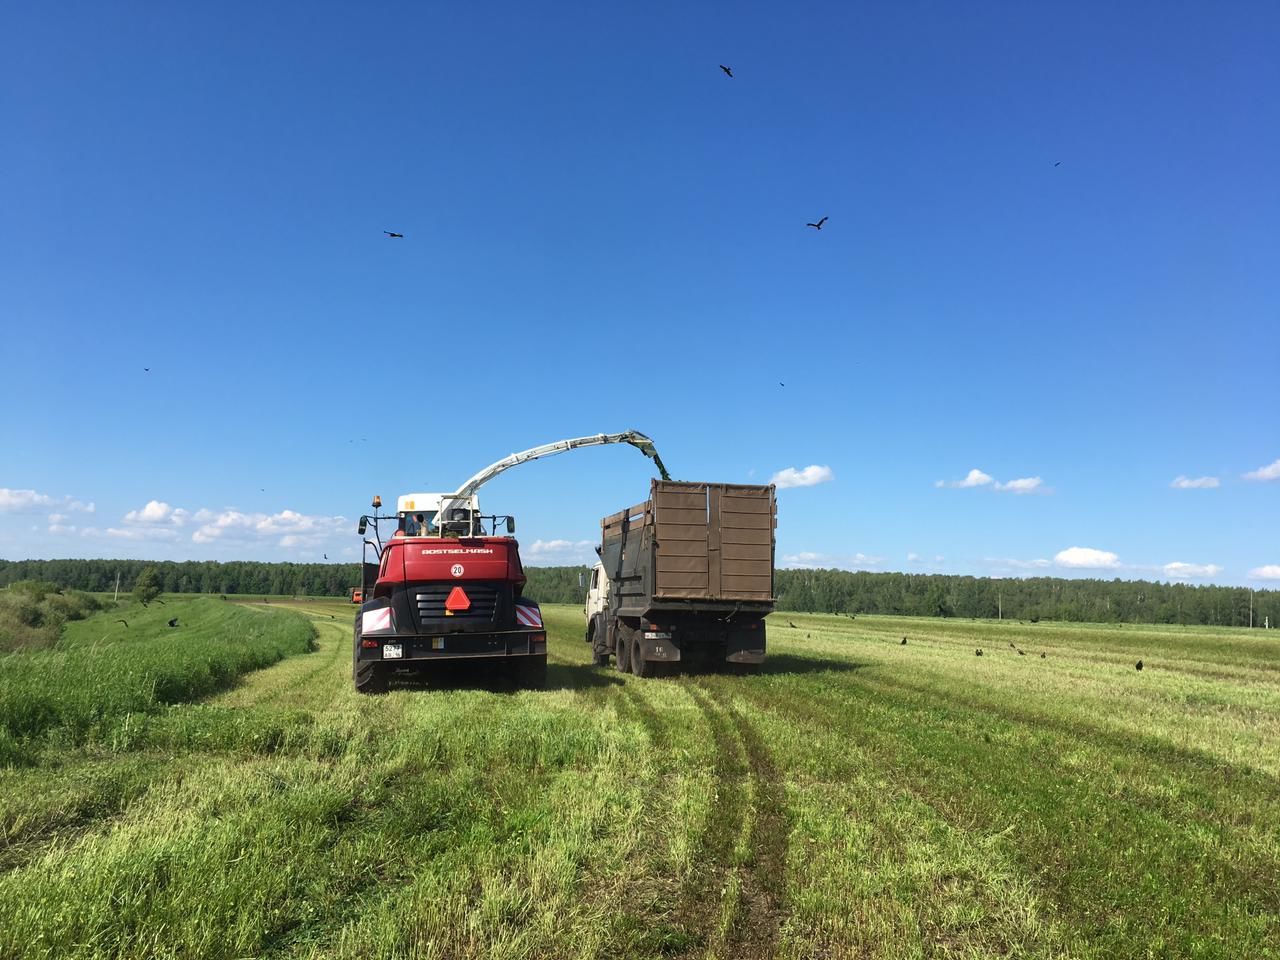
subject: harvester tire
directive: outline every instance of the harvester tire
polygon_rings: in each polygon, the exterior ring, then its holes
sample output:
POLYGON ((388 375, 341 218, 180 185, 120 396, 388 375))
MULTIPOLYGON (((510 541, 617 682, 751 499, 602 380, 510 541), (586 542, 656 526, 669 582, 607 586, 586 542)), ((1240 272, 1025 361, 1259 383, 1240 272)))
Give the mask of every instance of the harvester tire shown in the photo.
POLYGON ((353 653, 353 683, 356 691, 365 694, 377 694, 386 693, 388 689, 388 678, 382 671, 379 664, 368 661, 362 663, 358 657, 360 646, 360 636, 356 632, 353 653))
POLYGON ((545 688, 547 681, 547 659, 543 657, 527 657, 520 662, 518 670, 518 681, 521 688, 539 690, 545 688))

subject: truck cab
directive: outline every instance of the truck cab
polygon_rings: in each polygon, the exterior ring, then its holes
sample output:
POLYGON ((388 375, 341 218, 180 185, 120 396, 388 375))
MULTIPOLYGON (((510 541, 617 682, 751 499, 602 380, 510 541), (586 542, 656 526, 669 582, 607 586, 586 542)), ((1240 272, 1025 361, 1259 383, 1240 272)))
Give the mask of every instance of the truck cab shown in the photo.
POLYGON ((585 640, 592 645, 599 666, 601 662, 598 658, 603 655, 603 664, 608 662, 608 651, 604 646, 604 633, 609 601, 609 582, 603 563, 597 562, 591 569, 588 581, 588 588, 584 604, 584 616, 586 624, 585 640))

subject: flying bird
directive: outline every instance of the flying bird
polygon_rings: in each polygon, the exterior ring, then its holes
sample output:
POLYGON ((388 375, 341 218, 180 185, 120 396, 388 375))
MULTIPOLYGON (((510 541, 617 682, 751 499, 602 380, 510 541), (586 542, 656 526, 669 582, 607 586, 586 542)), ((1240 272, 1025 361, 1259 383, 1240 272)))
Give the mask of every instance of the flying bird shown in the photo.
POLYGON ((720 69, 730 78, 733 78, 733 74, 731 68, 722 64, 723 65, 719 65, 720 69))
POLYGON ((122 623, 127 629, 129 625, 126 620, 122 619, 118 619, 114 622, 117 622, 122 623))
POLYGON ((815 223, 806 223, 806 226, 821 230, 823 226, 829 217, 825 216, 815 223))
POLYGON ((1058 162, 1055 162, 1054 166, 1057 167, 1061 165, 1061 161, 1056 161, 1058 162))
POLYGON ((144 368, 144 372, 150 372, 150 368, 144 368))
POLYGON ((323 558, 327 560, 327 553, 323 553, 323 558))
POLYGON ((176 628, 178 625, 178 618, 176 617, 171 619, 167 621, 169 628, 176 628))
POLYGON ((779 382, 779 386, 781 387, 785 387, 785 383, 780 381, 779 382))
POLYGON ((1142 671, 1143 667, 1143 661, 1139 660, 1135 665, 1136 671, 1142 671))
POLYGON ((404 235, 401 233, 393 232, 384 230, 383 232, 390 238, 404 238, 404 235))

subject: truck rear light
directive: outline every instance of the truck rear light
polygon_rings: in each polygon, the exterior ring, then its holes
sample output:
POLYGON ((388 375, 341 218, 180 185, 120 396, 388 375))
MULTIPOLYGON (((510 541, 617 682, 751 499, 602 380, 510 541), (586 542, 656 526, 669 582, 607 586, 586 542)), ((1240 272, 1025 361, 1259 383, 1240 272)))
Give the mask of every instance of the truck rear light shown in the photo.
POLYGON ((374 649, 378 647, 379 643, 376 639, 362 639, 361 644, 362 648, 369 649, 374 649))

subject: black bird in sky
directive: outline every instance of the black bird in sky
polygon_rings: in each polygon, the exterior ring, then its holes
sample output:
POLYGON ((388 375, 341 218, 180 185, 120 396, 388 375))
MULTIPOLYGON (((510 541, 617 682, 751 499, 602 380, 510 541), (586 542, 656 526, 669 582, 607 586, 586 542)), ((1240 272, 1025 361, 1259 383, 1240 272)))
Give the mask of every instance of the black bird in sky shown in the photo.
POLYGON ((733 74, 731 68, 722 64, 723 65, 719 65, 721 70, 730 78, 733 78, 733 74))
POLYGON ((327 553, 324 553, 323 556, 324 559, 327 560, 327 553))
POLYGON ((1057 167, 1061 165, 1061 161, 1056 161, 1058 162, 1055 162, 1054 166, 1057 167))
POLYGON ((390 238, 404 238, 404 235, 401 233, 393 232, 384 230, 383 232, 390 238))
POLYGON ((825 216, 815 223, 807 223, 806 226, 821 230, 823 226, 829 217, 825 216))
POLYGON ((144 372, 149 372, 150 370, 150 368, 144 368, 144 372))
POLYGON ((1135 665, 1136 671, 1142 671, 1143 667, 1143 661, 1139 660, 1135 665))
POLYGON ((117 622, 122 623, 127 629, 129 625, 126 620, 122 619, 118 619, 114 622, 117 622))
POLYGON ((168 620, 168 626, 171 628, 176 628, 178 625, 178 618, 176 617, 168 620))
POLYGON ((779 381, 779 386, 781 387, 785 387, 785 383, 781 381, 779 381))

